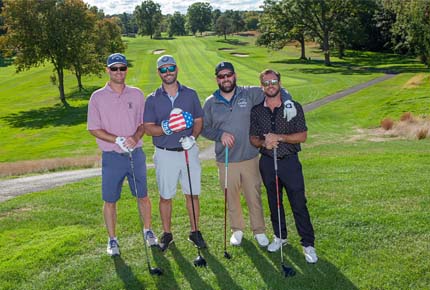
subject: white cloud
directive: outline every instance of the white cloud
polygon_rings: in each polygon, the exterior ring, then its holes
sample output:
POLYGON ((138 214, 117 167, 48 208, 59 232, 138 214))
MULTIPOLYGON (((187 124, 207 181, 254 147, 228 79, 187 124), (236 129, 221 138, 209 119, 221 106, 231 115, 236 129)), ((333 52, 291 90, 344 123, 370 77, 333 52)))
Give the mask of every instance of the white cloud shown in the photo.
MULTIPOLYGON (((131 13, 134 11, 135 7, 141 4, 144 0, 83 0, 91 6, 95 6, 104 11, 105 14, 120 14, 124 12, 131 13)), ((263 0, 256 1, 252 0, 240 0, 206 1, 202 0, 201 2, 209 2, 213 9, 220 9, 222 12, 229 9, 234 10, 260 10, 260 6, 263 5, 263 0)), ((163 14, 173 14, 176 10, 184 14, 186 13, 188 6, 197 1, 183 0, 152 0, 160 5, 163 14)))

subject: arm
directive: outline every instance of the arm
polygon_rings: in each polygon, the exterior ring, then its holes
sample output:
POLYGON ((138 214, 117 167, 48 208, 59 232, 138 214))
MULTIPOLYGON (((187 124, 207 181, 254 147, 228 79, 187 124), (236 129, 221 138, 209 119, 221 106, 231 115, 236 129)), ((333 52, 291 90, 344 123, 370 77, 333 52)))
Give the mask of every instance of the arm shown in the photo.
POLYGON ((89 130, 90 134, 94 136, 99 139, 106 141, 106 142, 115 143, 116 139, 118 136, 113 135, 109 133, 103 129, 97 129, 95 130, 89 130))
POLYGON ((307 131, 302 131, 304 132, 300 132, 291 134, 278 134, 270 133, 266 134, 266 141, 269 143, 276 143, 280 142, 294 144, 303 143, 306 141, 307 137, 307 131))
POLYGON ((202 131, 203 125, 203 118, 201 117, 199 118, 194 119, 194 123, 192 131, 192 136, 197 139, 198 135, 199 136, 202 131))
POLYGON ((152 136, 158 136, 165 135, 161 127, 162 126, 157 125, 154 123, 145 123, 143 124, 144 128, 144 131, 147 135, 152 136))

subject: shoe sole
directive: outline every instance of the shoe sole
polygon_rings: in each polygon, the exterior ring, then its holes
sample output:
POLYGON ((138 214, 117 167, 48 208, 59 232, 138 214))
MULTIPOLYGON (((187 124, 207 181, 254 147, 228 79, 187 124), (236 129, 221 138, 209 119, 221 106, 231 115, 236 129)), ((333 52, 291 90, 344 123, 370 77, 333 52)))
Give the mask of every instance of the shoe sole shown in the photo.
MULTIPOLYGON (((273 253, 274 253, 280 250, 280 248, 276 249, 278 250, 272 251, 268 249, 267 250, 268 252, 273 253)), ((289 242, 286 242, 282 244, 282 247, 286 246, 288 243, 289 242)))

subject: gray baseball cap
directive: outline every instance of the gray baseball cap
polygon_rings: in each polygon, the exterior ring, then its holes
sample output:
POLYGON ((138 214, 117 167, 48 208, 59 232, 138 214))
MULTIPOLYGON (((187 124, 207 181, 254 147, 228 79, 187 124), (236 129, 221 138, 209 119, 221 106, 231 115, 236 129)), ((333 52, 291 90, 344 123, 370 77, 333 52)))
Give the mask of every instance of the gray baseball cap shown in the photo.
POLYGON ((160 57, 159 57, 157 61, 157 69, 164 65, 168 64, 175 65, 176 65, 176 62, 174 58, 170 55, 164 55, 160 57))

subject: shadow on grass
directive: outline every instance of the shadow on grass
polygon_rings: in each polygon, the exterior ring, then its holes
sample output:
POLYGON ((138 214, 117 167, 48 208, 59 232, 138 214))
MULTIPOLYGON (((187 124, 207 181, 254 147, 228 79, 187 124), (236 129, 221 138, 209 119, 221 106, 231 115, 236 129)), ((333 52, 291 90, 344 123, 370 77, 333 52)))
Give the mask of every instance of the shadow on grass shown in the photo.
POLYGON ((226 43, 232 45, 236 45, 245 46, 249 44, 250 43, 242 41, 235 39, 228 39, 226 40, 218 40, 215 42, 226 43))
POLYGON ((11 127, 18 128, 39 129, 52 126, 75 126, 86 122, 87 118, 87 105, 83 105, 76 107, 65 107, 60 104, 58 104, 52 107, 46 107, 27 111, 23 111, 11 114, 1 118, 4 121, 11 127))
POLYGON ((281 265, 281 260, 280 251, 274 253, 262 252, 252 243, 244 239, 242 243, 245 252, 250 257, 269 289, 275 289, 281 285, 286 285, 290 289, 303 289, 304 284, 306 289, 345 289, 354 290, 358 289, 354 284, 337 269, 334 265, 320 257, 316 264, 308 264, 304 258, 303 253, 288 245, 283 247, 284 265, 293 268, 296 272, 296 276, 285 278, 281 265))
POLYGON ((207 261, 208 266, 212 271, 215 275, 217 279, 218 285, 221 289, 243 289, 243 288, 236 284, 236 283, 230 276, 230 275, 223 265, 219 262, 218 258, 212 255, 209 250, 204 250, 202 254, 204 254, 203 255, 207 261))
MULTIPOLYGON (((163 275, 157 281, 157 289, 180 289, 180 286, 174 278, 175 277, 174 273, 171 268, 169 260, 164 256, 167 253, 163 253, 160 248, 151 248, 151 252, 153 260, 151 262, 151 266, 160 268, 163 271, 163 275)), ((176 249, 175 245, 173 242, 169 247, 168 251, 174 248, 176 249)))
POLYGON ((115 269, 117 274, 123 282, 125 287, 125 289, 136 289, 136 290, 145 288, 143 284, 138 280, 132 271, 130 266, 128 266, 120 256, 116 256, 112 257, 113 260, 115 265, 115 269))

